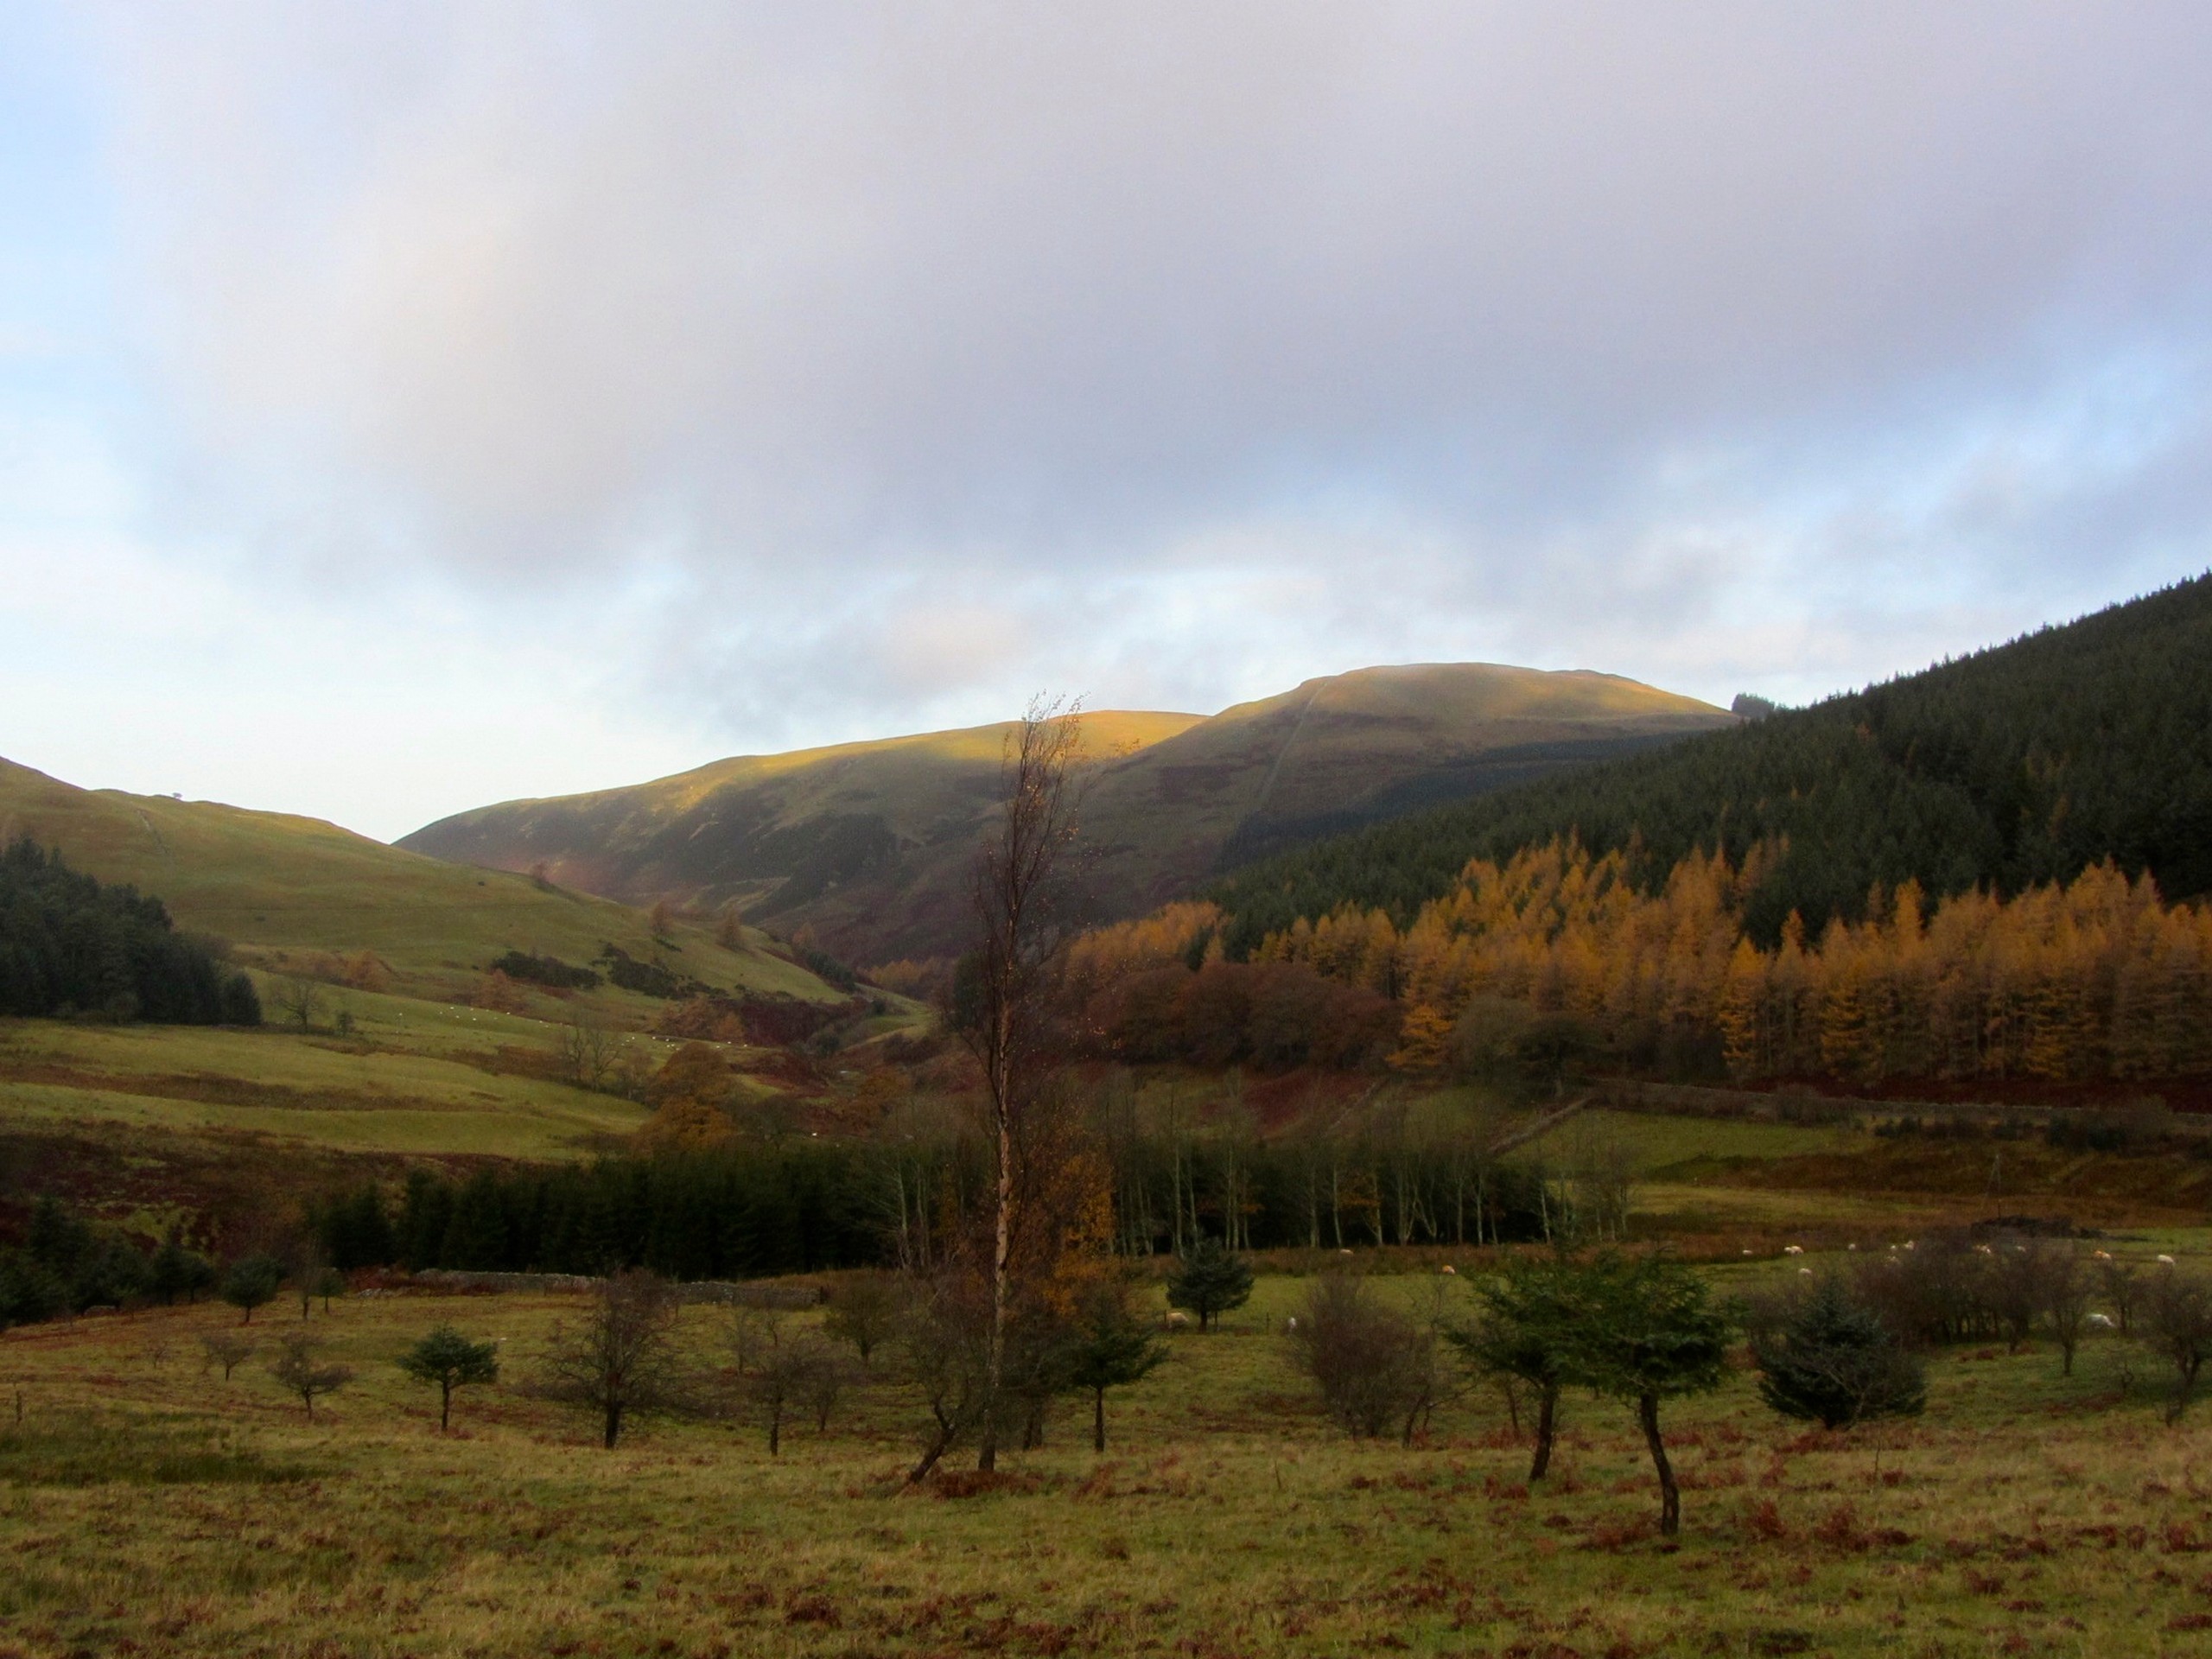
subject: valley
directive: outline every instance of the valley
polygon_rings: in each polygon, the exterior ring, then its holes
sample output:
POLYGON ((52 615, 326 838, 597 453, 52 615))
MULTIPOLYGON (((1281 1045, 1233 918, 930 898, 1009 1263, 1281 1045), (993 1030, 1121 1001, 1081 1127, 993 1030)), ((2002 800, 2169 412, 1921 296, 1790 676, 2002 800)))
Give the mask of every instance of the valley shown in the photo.
POLYGON ((2092 767, 2058 716, 2027 721, 2044 657, 2188 656, 2209 591, 2200 587, 1842 701, 1745 722, 1621 680, 1466 666, 1356 673, 1215 716, 1085 714, 1062 846, 1085 897, 1023 979, 989 984, 966 874, 1004 825, 1007 756, 1058 753, 1049 721, 728 762, 633 790, 484 809, 387 847, 310 819, 92 790, 0 766, 0 821, 13 841, 10 995, 99 979, 108 916, 179 970, 244 976, 260 1017, 134 1018, 124 993, 0 1024, 0 1374, 20 1406, 0 1445, 0 1543, 39 1566, 0 1583, 0 1649, 188 1654, 538 1647, 555 1652, 1093 1653, 1886 1654, 1904 1625, 1980 1649, 2163 1655, 2211 1623, 2178 1561, 2208 1547, 2189 1469, 2203 1434, 2173 1334, 2212 1263, 2212 1135, 2203 1133, 2212 944, 2183 831, 2133 835, 2156 767, 2194 778, 2200 747, 2114 692, 2092 767), (1644 1436, 1577 1324, 1552 1329, 1559 1460, 1532 1477, 1533 1386, 1491 1343, 1515 1283, 1658 1273, 1704 1308, 1711 1358, 1644 1436), (1921 1392, 1828 1428, 1775 1414, 1773 1338, 1825 1285, 1921 1392), (1976 840, 1973 788, 2027 751, 2043 790, 2091 777, 2104 830, 1976 840), (1003 1384, 988 1393, 992 1112, 1005 1097, 1024 1116, 1003 1384), (632 1298, 649 1379, 620 1434, 569 1333, 613 1331, 632 1298), (434 1339, 486 1355, 447 1434, 399 1363, 434 1339), (1024 1044, 1001 1097, 976 1008, 1011 983, 1024 1044), (2011 687, 2007 722, 1955 721, 1961 673, 2011 687), (1652 1518, 1655 1443, 1683 1519, 1652 1518), (186 1576, 154 1594, 128 1586, 156 1561, 186 1576))

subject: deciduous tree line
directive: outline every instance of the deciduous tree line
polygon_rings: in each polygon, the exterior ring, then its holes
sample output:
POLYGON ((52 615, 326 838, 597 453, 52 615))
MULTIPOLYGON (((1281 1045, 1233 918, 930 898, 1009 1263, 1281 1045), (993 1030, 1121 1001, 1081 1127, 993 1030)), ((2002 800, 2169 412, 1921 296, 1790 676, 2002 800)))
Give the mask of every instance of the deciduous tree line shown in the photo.
POLYGON ((1268 937, 1257 954, 1395 997, 1404 1012, 1395 1063, 1425 1071, 1471 1058, 1463 1045, 1497 1022, 1484 1005, 1499 1001, 1583 1022, 1592 1042, 1633 1057, 1670 1052, 1709 1056, 1739 1078, 1826 1075, 1865 1083, 1891 1077, 2154 1077, 2202 1072, 2212 1059, 2212 909, 2164 903, 2148 875, 2129 881, 2108 863, 2004 900, 1976 889, 1929 906, 1916 883, 1870 896, 1864 922, 1832 919, 1815 939, 1792 917, 1770 950, 1748 937, 1745 908, 1769 852, 1757 849, 1743 864, 1694 855, 1650 892, 1633 885, 1625 853, 1594 857, 1573 843, 1554 842, 1497 864, 1479 861, 1402 932, 1382 911, 1344 911, 1268 937))

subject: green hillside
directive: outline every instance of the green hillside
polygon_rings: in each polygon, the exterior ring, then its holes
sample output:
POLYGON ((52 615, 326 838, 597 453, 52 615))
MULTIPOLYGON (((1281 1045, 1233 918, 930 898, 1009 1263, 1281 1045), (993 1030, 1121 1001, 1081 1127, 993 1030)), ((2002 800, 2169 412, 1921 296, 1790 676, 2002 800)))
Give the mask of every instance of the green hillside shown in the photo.
POLYGON ((1759 842, 1788 840, 1747 910, 1752 936, 1770 944, 1792 910, 1815 930, 1832 914, 1858 915, 1872 886, 1916 879, 1937 896, 1987 884, 2004 891, 2067 876, 2108 856, 2131 874, 2150 871, 2170 899, 2212 892, 2212 578, 2201 578, 1961 659, 1743 727, 1332 839, 1240 870, 1216 886, 1214 897, 1231 913, 1230 948, 1247 950, 1268 933, 1347 903, 1387 908, 1403 920, 1448 887, 1465 862, 1575 835, 1594 852, 1633 849, 1645 879, 1661 875, 1691 849, 1720 847, 1738 861, 1759 842))
MULTIPOLYGON (((0 843, 26 836, 61 851, 73 868, 161 898, 181 927, 222 938, 251 965, 277 968, 311 954, 372 951, 391 970, 397 988, 431 996, 457 996, 475 982, 487 962, 512 949, 586 963, 610 944, 642 961, 662 960, 680 975, 719 987, 828 1001, 840 995, 752 935, 745 950, 722 950, 709 930, 678 923, 656 936, 643 912, 584 893, 543 889, 527 876, 466 868, 386 846, 321 821, 212 804, 76 788, 29 768, 0 760, 0 843)), ((594 996, 614 1004, 626 995, 603 989, 594 996)))
MULTIPOLYGON (((709 931, 677 920, 656 931, 646 914, 601 898, 540 887, 526 876, 460 867, 392 849, 317 821, 215 804, 74 788, 25 767, 0 761, 0 841, 25 836, 60 850, 72 868, 161 899, 180 927, 218 938, 259 979, 270 1022, 258 1029, 0 1019, 0 1210, 54 1192, 156 1233, 177 1216, 244 1239, 302 1195, 424 1160, 575 1160, 620 1147, 650 1116, 633 1084, 618 1092, 565 1081, 562 1049, 571 1020, 607 1029, 611 1067, 627 1077, 649 1076, 676 1045, 643 1032, 669 1002, 609 984, 561 993, 526 984, 500 988, 500 1009, 472 1005, 486 988, 486 964, 512 949, 583 965, 609 946, 724 991, 835 1002, 842 997, 752 931, 726 950, 709 931), (332 982, 365 951, 374 957, 373 985, 321 983, 306 1026, 279 1007, 293 974, 332 982)), ((746 1092, 767 1096, 777 1085, 748 1077, 746 1092)))
MULTIPOLYGON (((1615 677, 1471 664, 1376 668, 1309 682, 1291 692, 1206 717, 1179 714, 1097 712, 1084 715, 1086 749, 1096 765, 1082 816, 1092 889, 1102 916, 1133 914, 1192 890, 1230 864, 1358 824, 1735 722, 1711 706, 1615 677)), ((965 882, 976 838, 995 800, 1005 725, 779 755, 736 758, 657 782, 582 796, 493 805, 431 824, 399 844, 435 856, 511 871, 543 864, 561 883, 640 903, 664 897, 709 908, 728 902, 787 932, 809 925, 835 952, 864 963, 957 950, 966 925, 965 882)))

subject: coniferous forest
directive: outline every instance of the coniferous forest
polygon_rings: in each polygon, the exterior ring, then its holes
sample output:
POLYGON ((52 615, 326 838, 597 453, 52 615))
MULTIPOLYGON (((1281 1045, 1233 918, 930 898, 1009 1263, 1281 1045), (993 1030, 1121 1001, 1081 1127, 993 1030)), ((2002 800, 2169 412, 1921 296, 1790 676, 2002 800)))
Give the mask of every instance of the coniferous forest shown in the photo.
POLYGON ((1231 959, 1249 957, 1268 936, 1349 906, 1383 912, 1401 929, 1453 887, 1471 859, 1503 864, 1521 851, 1573 839, 1594 855, 1622 853, 1633 886, 1656 891, 1687 857, 1719 853, 1739 871, 1759 853, 1757 880, 1740 905, 1744 928, 1759 949, 1778 948, 1792 913, 1815 938, 1832 918, 1865 921, 1870 896, 1915 882, 1930 902, 1983 887, 2002 895, 2070 879, 2107 859, 2127 879, 2148 874, 2170 901, 2212 891, 2212 576, 2202 578, 1919 673, 1722 732, 1345 836, 1231 874, 1211 894, 1225 912, 1224 943, 1231 959))
POLYGON ((25 838, 0 852, 0 1014, 43 1016, 75 1014, 174 1024, 259 1024, 262 1010, 251 979, 226 969, 209 944, 177 932, 162 902, 128 887, 111 887, 67 868, 60 855, 25 838))

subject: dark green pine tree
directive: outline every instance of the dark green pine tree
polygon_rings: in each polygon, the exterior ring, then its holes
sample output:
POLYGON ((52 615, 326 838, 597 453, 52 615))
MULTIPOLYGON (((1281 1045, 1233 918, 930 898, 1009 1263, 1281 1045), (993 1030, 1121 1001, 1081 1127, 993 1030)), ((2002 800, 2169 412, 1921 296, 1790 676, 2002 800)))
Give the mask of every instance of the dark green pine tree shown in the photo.
POLYGON ((448 1429, 451 1399, 455 1389, 494 1382, 499 1371, 495 1344, 472 1340, 449 1325, 442 1325, 430 1332, 397 1361, 404 1373, 416 1381, 437 1386, 441 1398, 440 1426, 442 1433, 448 1429))
POLYGON ((1167 1300, 1172 1306, 1198 1314, 1202 1332, 1209 1329, 1215 1316, 1244 1305, 1250 1294, 1254 1278, 1249 1264, 1218 1241, 1209 1236, 1200 1238, 1179 1262, 1168 1280, 1167 1300))
POLYGON ((1122 1286, 1104 1287, 1083 1303, 1067 1353, 1069 1386, 1092 1393, 1094 1403, 1094 1451, 1103 1453, 1106 1445, 1104 1401, 1107 1389, 1136 1383, 1166 1359, 1167 1351, 1131 1307, 1122 1286))
POLYGON ((216 1275, 212 1263, 204 1256, 184 1247, 173 1231, 158 1249, 149 1266, 149 1288, 167 1305, 173 1305, 180 1294, 190 1300, 213 1284, 216 1275))
POLYGON ((410 1273, 448 1265, 442 1253, 454 1209, 454 1189, 423 1169, 415 1171, 409 1175, 398 1231, 398 1247, 403 1264, 410 1273))
POLYGON ((223 1300, 242 1310, 242 1324, 250 1322, 253 1310, 274 1300, 284 1281, 284 1265, 268 1255, 255 1255, 240 1259, 224 1274, 219 1289, 223 1300))
POLYGON ((1687 1268, 1662 1255, 1629 1259, 1609 1252, 1576 1269, 1572 1291, 1575 1320, 1565 1370, 1568 1381, 1633 1405, 1651 1455, 1662 1494, 1661 1534, 1674 1537, 1681 1527, 1679 1489, 1665 1447, 1658 1411, 1665 1399, 1712 1391, 1726 1376, 1729 1320, 1711 1301, 1706 1283, 1687 1268))
POLYGON ((1818 1421, 1831 1430, 1875 1417, 1918 1414, 1925 1404, 1926 1387, 1923 1365, 1897 1339, 1876 1313, 1856 1301, 1839 1280, 1824 1278, 1776 1325, 1754 1334, 1751 1349, 1763 1399, 1784 1416, 1818 1421))

